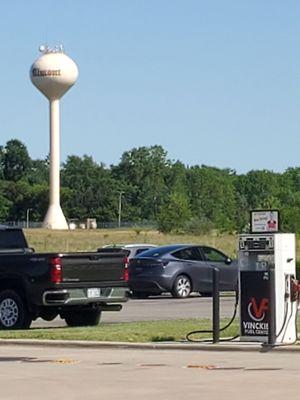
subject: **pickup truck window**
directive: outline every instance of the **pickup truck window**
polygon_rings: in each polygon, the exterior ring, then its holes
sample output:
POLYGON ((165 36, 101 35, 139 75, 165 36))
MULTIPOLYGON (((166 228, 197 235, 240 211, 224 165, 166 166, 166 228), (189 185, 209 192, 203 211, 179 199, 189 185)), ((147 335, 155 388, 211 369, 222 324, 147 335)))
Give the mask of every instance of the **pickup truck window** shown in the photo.
POLYGON ((3 229, 5 230, 0 229, 0 250, 11 249, 23 249, 28 247, 28 245, 25 238, 23 233, 22 230, 18 229, 3 229))

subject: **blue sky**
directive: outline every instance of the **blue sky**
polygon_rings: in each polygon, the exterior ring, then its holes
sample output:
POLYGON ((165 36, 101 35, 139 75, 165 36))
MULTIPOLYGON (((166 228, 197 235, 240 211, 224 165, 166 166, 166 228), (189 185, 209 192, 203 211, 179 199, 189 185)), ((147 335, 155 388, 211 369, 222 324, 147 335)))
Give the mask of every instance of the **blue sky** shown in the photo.
POLYGON ((123 152, 141 146, 162 145, 172 160, 178 159, 187 165, 203 164, 223 168, 233 168, 240 174, 253 169, 267 169, 281 172, 290 167, 300 166, 300 1, 278 0, 212 0, 208 1, 194 0, 98 0, 22 1, 13 0, 1 3, 0 23, 1 79, 0 115, 1 119, 1 145, 12 138, 20 139, 27 147, 32 158, 44 158, 49 151, 48 110, 47 100, 34 88, 29 79, 30 66, 39 55, 38 46, 46 42, 51 46, 63 43, 66 53, 74 59, 79 69, 79 79, 75 86, 66 94, 61 103, 61 161, 69 155, 91 155, 95 161, 109 165, 118 163, 123 152))

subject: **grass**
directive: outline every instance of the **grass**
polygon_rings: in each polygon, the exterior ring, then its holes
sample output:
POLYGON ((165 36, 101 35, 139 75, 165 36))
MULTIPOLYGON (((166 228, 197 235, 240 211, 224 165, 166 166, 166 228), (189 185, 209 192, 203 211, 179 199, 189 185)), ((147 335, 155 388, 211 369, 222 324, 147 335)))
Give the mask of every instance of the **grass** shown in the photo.
MULTIPOLYGON (((132 323, 102 323, 96 327, 68 328, 33 328, 29 330, 0 331, 0 339, 22 339, 67 340, 100 341, 125 342, 138 342, 142 343, 153 342, 174 342, 186 340, 186 333, 196 330, 210 330, 212 326, 211 320, 207 319, 200 320, 198 319, 179 319, 181 320, 159 321, 132 323)), ((238 331, 238 323, 234 322, 223 334, 227 337, 235 336, 238 331)), ((207 338, 211 338, 211 334, 194 335, 192 339, 207 338)), ((229 321, 224 319, 221 325, 224 325, 229 321)))
POLYGON ((225 234, 216 234, 196 236, 194 235, 179 235, 163 234, 153 230, 121 229, 106 229, 88 230, 60 231, 40 229, 24 229, 29 245, 34 248, 38 252, 62 252, 85 251, 94 251, 98 248, 108 244, 137 243, 151 243, 159 245, 178 243, 190 243, 211 245, 220 249, 230 256, 235 256, 236 240, 235 235, 225 234))
MULTIPOLYGON (((109 342, 145 343, 162 342, 179 342, 186 341, 186 337, 187 333, 197 330, 212 330, 212 323, 210 319, 177 319, 179 320, 137 322, 125 323, 101 323, 96 327, 91 327, 71 328, 67 327, 57 328, 32 328, 28 330, 0 331, 0 339, 25 339, 48 340, 71 340, 109 342)), ((220 333, 220 338, 230 338, 236 336, 239 331, 239 323, 237 318, 228 329, 220 333)), ((207 333, 203 334, 197 334, 192 336, 193 340, 212 338, 212 333, 207 333)), ((222 319, 220 325, 224 326, 228 323, 229 319, 222 319)), ((300 322, 298 322, 298 332, 300 328, 300 322)))
MULTIPOLYGON (((29 245, 34 248, 38 252, 65 252, 88 251, 95 251, 100 247, 109 244, 144 243, 150 243, 160 245, 180 243, 203 244, 218 248, 230 257, 236 257, 237 240, 236 235, 227 233, 221 233, 215 232, 209 235, 163 234, 154 230, 142 230, 133 228, 131 229, 107 229, 85 230, 63 231, 40 229, 24 229, 29 245)), ((300 236, 298 236, 296 245, 300 249, 300 236)), ((300 254, 296 259, 300 265, 300 254)))

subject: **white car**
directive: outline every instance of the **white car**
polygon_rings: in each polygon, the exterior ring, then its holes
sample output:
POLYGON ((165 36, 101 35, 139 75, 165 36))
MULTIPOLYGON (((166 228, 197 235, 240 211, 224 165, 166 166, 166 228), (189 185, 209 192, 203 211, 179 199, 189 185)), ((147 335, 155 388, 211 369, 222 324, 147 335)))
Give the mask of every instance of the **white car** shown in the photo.
POLYGON ((143 243, 141 244, 119 244, 107 245, 102 247, 97 250, 99 252, 115 252, 124 251, 127 253, 126 256, 129 260, 134 257, 147 250, 157 247, 156 245, 143 243))

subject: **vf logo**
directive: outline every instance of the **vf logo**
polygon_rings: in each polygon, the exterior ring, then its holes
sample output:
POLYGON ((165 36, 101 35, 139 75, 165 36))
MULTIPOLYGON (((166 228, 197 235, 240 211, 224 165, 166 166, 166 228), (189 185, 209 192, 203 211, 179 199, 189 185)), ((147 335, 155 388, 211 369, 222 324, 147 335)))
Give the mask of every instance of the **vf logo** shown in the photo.
POLYGON ((265 316, 265 312, 268 311, 269 301, 269 299, 265 298, 262 299, 258 305, 257 302, 255 298, 251 298, 250 302, 248 305, 248 312, 250 317, 255 321, 259 322, 264 320, 265 316))

